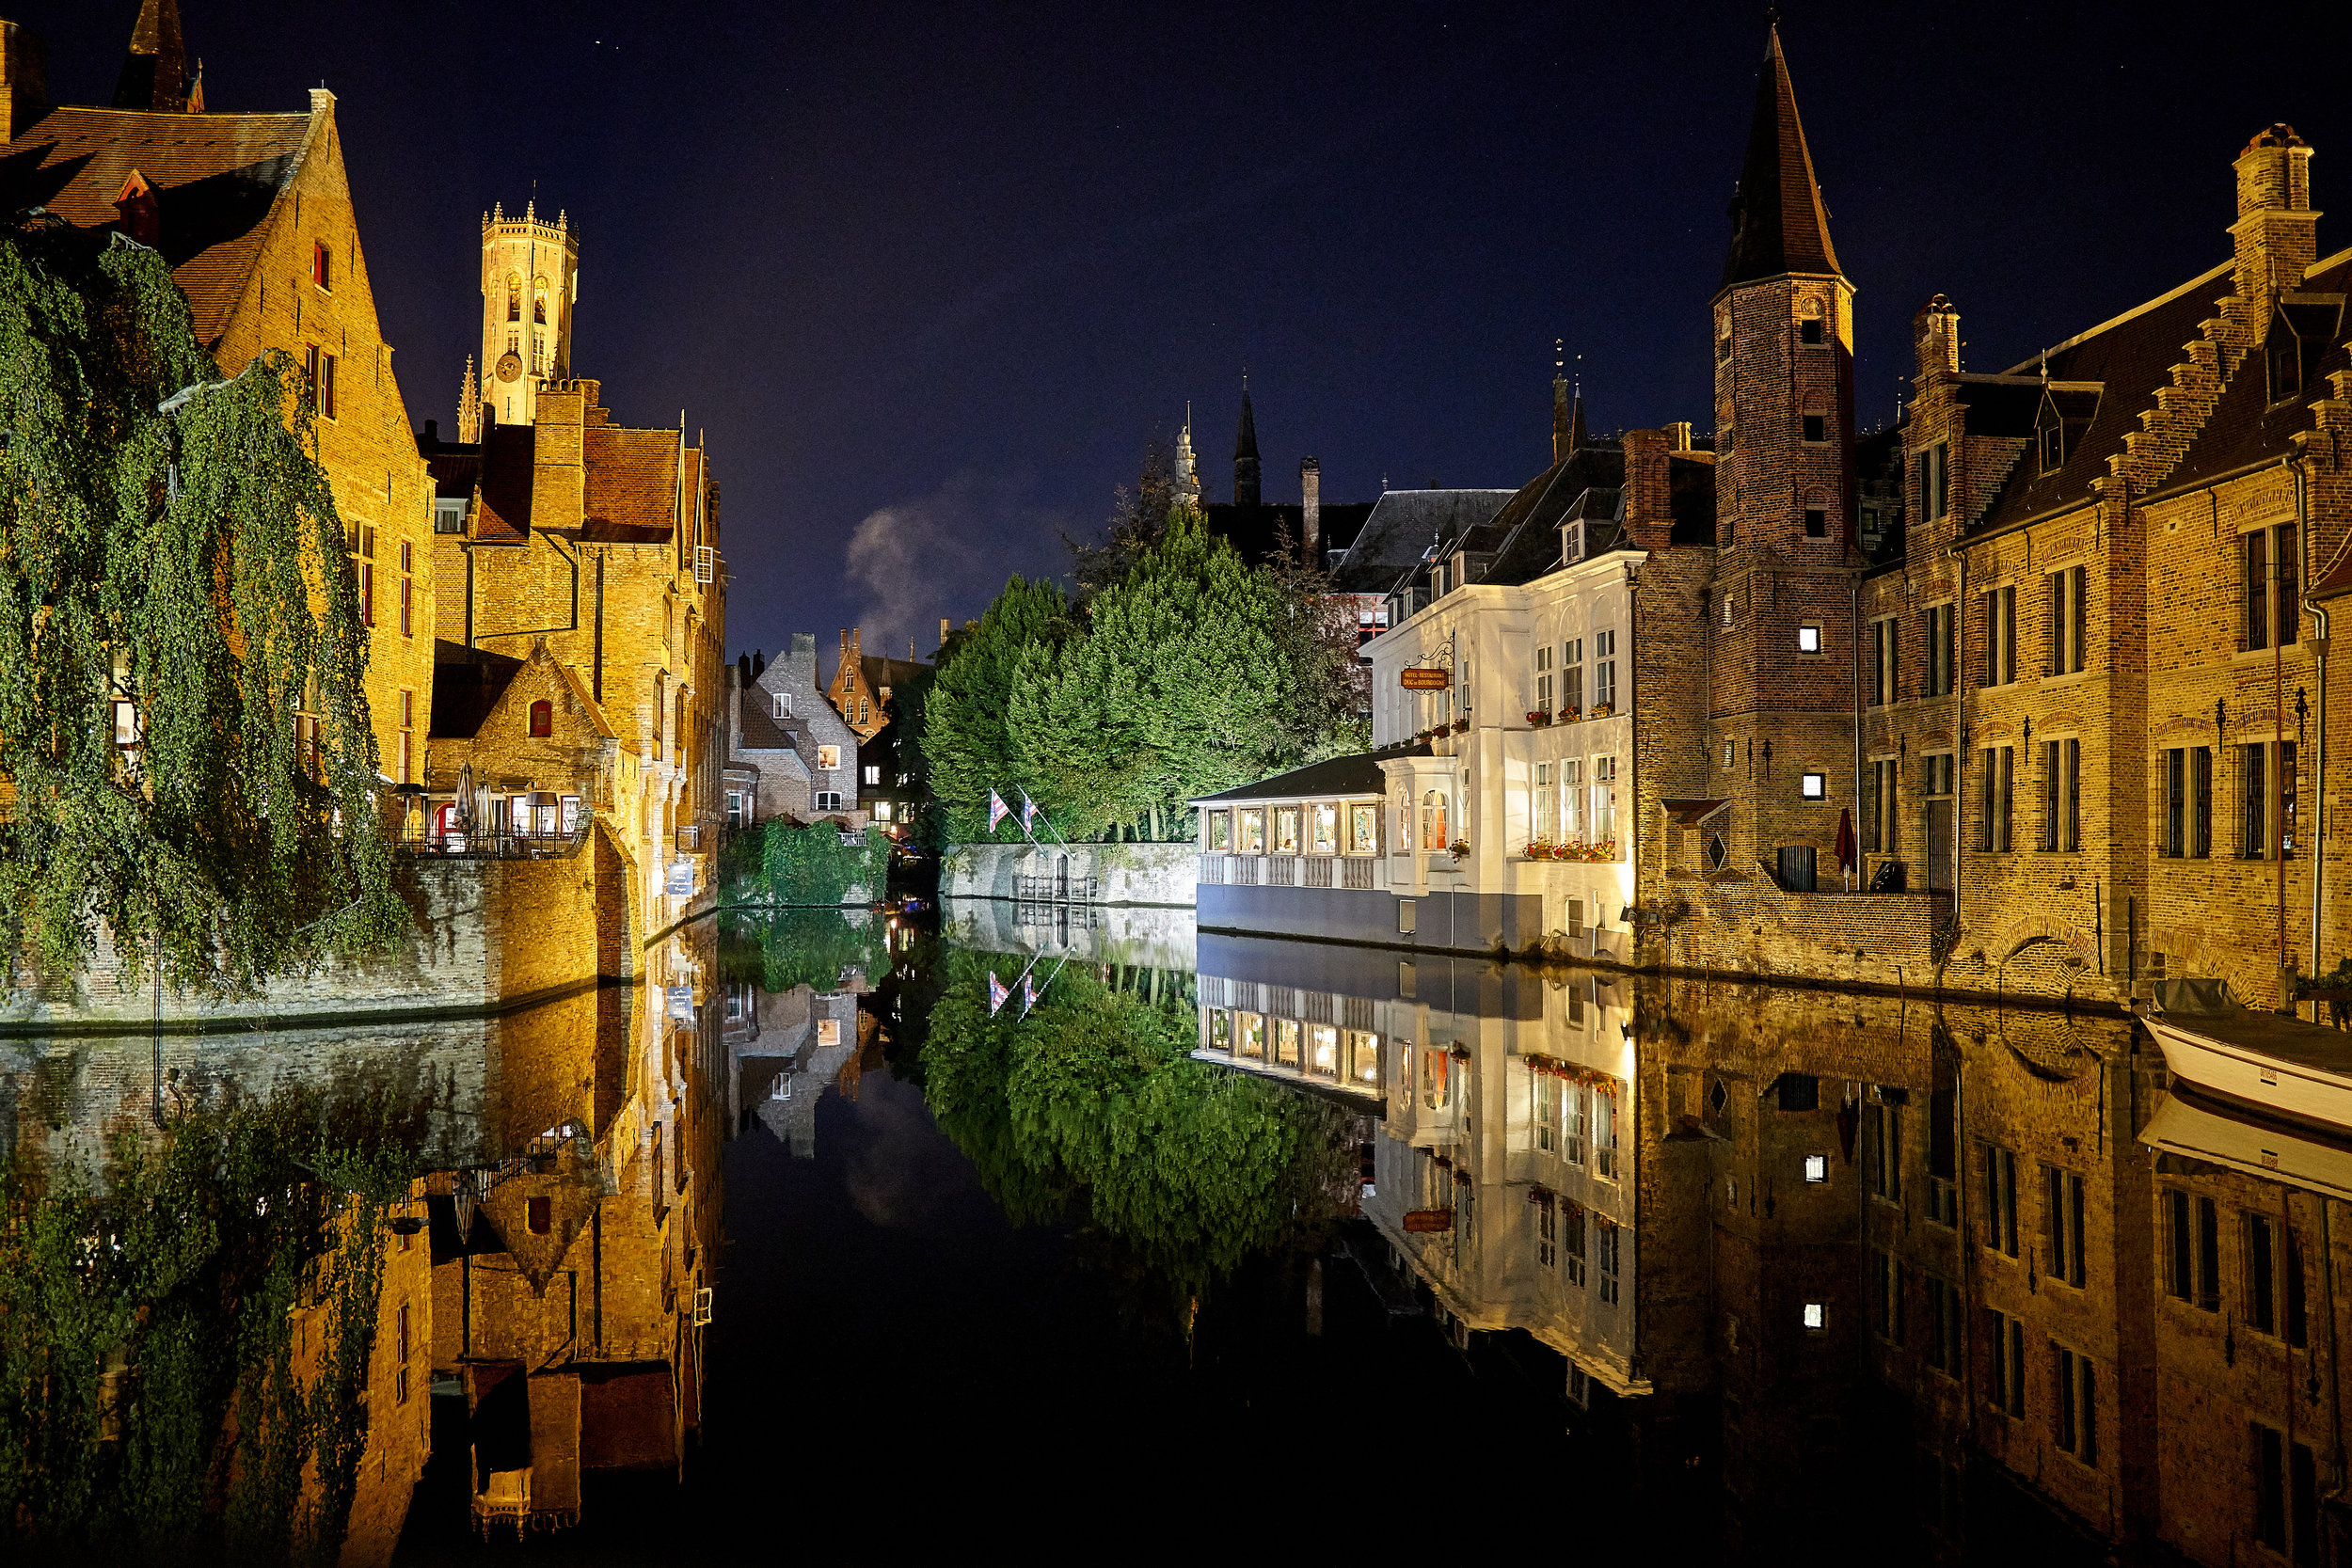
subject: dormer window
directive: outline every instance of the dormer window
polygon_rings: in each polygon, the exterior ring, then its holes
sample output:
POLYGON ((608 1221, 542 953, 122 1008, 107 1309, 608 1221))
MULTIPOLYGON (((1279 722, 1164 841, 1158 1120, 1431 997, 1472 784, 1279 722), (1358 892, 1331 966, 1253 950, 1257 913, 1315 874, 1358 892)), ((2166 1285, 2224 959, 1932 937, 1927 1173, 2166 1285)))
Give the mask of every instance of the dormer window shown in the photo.
POLYGON ((2040 473, 2046 474, 2054 472, 2062 466, 2064 458, 2064 427, 2055 409, 2045 398, 2037 430, 2040 457, 2040 473))
POLYGON ((772 701, 772 717, 779 721, 787 720, 791 715, 791 696, 786 693, 774 693, 772 701))
POLYGON ((2318 360, 2341 329, 2345 295, 2341 293, 2295 293, 2280 295, 2265 344, 2269 401, 2275 404, 2299 395, 2309 383, 2318 360))

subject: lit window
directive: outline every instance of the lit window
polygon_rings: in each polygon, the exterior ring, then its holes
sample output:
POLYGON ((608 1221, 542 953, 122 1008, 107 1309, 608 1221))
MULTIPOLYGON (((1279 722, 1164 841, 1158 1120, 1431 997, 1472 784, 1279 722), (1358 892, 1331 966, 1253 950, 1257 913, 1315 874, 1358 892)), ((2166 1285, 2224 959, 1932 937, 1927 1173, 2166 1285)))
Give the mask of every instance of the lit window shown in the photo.
POLYGON ((534 738, 551 737, 552 722, 552 711, 551 701, 541 699, 531 704, 529 711, 529 735, 534 738))
POLYGON ((841 768, 841 748, 836 746, 818 746, 818 766, 820 770, 836 771, 841 768))
POLYGON ((330 253, 324 244, 314 242, 313 254, 313 283, 319 290, 331 292, 332 282, 332 269, 330 253))
POLYGON ((1807 800, 1825 800, 1825 775, 1818 772, 1807 772, 1801 776, 1801 796, 1807 800))
POLYGON ((1803 1326, 1809 1331, 1819 1331, 1825 1328, 1825 1304, 1808 1301, 1803 1305, 1803 1326))
POLYGON ((1804 625, 1798 628, 1797 640, 1799 652, 1805 655, 1819 655, 1822 650, 1821 628, 1815 625, 1804 625))
POLYGON ((1819 1154, 1804 1156, 1804 1167, 1805 1181, 1809 1183, 1821 1183, 1826 1181, 1827 1170, 1826 1156, 1819 1154))
POLYGON ((779 693, 773 696, 772 717, 779 720, 789 718, 791 714, 791 699, 788 694, 779 693))

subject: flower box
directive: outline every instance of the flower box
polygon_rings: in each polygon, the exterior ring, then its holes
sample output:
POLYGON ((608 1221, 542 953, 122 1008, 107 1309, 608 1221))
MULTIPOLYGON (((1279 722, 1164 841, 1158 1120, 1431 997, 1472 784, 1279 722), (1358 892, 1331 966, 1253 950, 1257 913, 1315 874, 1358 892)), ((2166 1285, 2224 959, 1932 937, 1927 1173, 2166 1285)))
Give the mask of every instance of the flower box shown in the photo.
POLYGON ((1466 839, 1456 839, 1448 846, 1448 852, 1458 861, 1467 857, 1470 851, 1470 843, 1466 839))
POLYGON ((1548 840, 1532 840, 1525 847, 1524 854, 1530 861, 1543 861, 1552 858, 1556 847, 1548 840))
POLYGON ((1597 720, 1612 717, 1613 713, 1613 705, 1610 704, 1596 704, 1590 711, 1588 717, 1597 720))
POLYGON ((1454 720, 1451 728, 1456 733, 1464 733, 1468 731, 1471 724, 1468 718, 1454 720))
POLYGON ((1581 707, 1572 705, 1561 708, 1558 713, 1559 720, 1563 722, 1576 721, 1583 717, 1581 707))
POLYGON ((1538 727, 1550 725, 1551 716, 1547 710, 1530 710, 1526 716, 1530 725, 1538 727))

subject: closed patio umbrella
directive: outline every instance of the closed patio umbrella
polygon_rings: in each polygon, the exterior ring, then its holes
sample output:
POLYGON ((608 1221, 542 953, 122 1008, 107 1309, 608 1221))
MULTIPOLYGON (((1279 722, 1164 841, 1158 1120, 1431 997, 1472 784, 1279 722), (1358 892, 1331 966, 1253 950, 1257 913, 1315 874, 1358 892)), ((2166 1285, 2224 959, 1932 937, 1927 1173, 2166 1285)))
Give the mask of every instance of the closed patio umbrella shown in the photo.
POLYGON ((1857 844, 1849 809, 1841 807, 1836 842, 1836 851, 1840 865, 1841 874, 1851 877, 1858 870, 1857 844))

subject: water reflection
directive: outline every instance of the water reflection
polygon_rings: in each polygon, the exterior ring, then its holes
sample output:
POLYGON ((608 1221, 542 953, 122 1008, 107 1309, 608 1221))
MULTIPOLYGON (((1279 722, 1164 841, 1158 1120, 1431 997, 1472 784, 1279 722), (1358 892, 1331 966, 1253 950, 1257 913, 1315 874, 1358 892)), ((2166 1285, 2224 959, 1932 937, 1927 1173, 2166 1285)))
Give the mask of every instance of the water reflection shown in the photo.
POLYGON ((1526 967, 1194 932, 1161 911, 1041 922, 990 905, 949 911, 938 932, 889 916, 724 914, 659 942, 636 980, 501 1018, 425 1019, 260 1036, 6 1041, 0 1068, 9 1227, 0 1233, 0 1493, 22 1545, 114 1555, 443 1560, 513 1531, 547 1530, 554 1556, 642 1540, 632 1522, 725 1514, 777 1462, 771 1411, 791 1403, 801 1433, 867 1408, 869 1379, 775 1351, 823 1338, 852 1299, 939 1423, 1019 1435, 1024 1463, 1087 1464, 1104 1420, 1132 1421, 1176 1455, 1327 1434, 1335 1411, 1396 1409, 1399 1428, 1496 1442, 1595 1497, 1643 1550, 1776 1561, 1790 1544, 1947 1560, 2163 1552, 2198 1562, 2332 1560, 2343 1544, 2338 1208, 2352 1192, 2352 1140, 2173 1085, 2145 1032, 2128 1020, 1526 967), (726 1201, 751 1246, 720 1262, 726 1201))

